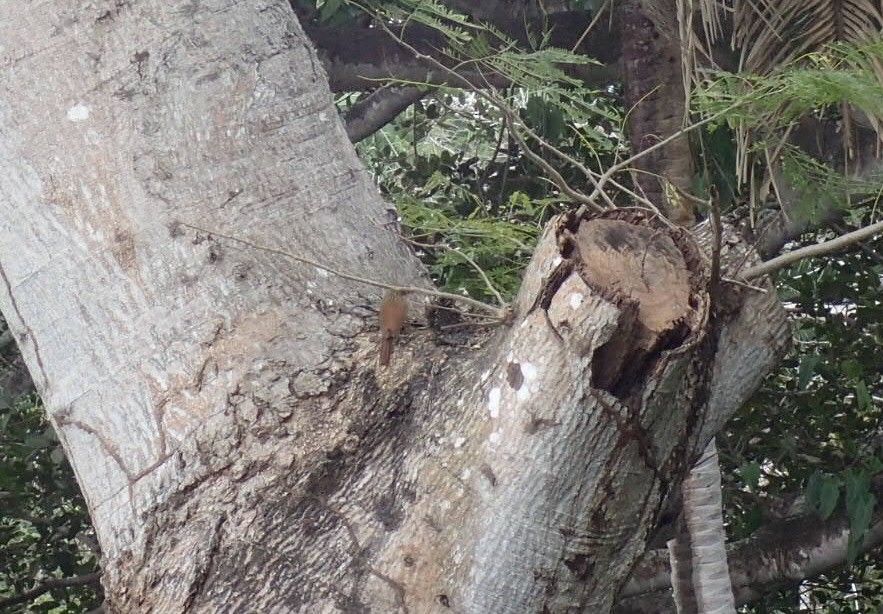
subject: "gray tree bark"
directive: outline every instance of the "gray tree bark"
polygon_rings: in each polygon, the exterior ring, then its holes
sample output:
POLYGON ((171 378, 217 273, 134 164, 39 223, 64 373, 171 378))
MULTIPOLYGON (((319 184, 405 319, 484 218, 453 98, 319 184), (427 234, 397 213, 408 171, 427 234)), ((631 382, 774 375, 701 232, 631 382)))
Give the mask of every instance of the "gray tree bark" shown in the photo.
MULTIPOLYGON (((376 367, 376 289, 254 246, 295 253, 360 278, 429 287, 424 270, 391 230, 384 205, 346 138, 315 55, 286 2, 54 2, 29 11, 0 4, 0 304, 74 467, 101 542, 108 606, 111 611, 460 612, 607 611, 638 556, 668 492, 675 488, 713 434, 776 363, 789 338, 783 313, 768 282, 762 292, 724 284, 721 304, 709 304, 705 233, 694 236, 630 211, 589 219, 564 216, 549 226, 527 271, 508 326, 478 332, 464 347, 439 344, 427 330, 410 330, 386 370, 376 367)), ((724 263, 731 270, 754 257, 735 239, 725 243, 724 263)))

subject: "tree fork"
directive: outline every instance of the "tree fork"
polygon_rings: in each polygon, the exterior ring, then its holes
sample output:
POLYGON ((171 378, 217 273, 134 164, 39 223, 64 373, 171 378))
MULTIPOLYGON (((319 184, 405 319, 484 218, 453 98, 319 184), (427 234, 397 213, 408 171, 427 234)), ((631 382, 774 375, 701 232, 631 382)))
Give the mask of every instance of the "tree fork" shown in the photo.
MULTIPOLYGON (((111 592, 113 606, 122 611, 150 606, 174 612, 184 604, 193 612, 260 603, 298 609, 365 607, 370 611, 400 612, 482 612, 565 611, 576 606, 607 612, 643 547, 668 490, 683 477, 716 425, 738 407, 753 387, 735 388, 732 375, 717 368, 738 361, 744 377, 760 379, 784 347, 787 331, 773 294, 731 287, 730 308, 714 333, 707 295, 707 260, 692 235, 631 210, 581 217, 566 214, 551 222, 525 275, 513 326, 485 336, 476 350, 435 347, 428 335, 414 332, 397 353, 388 372, 376 370, 374 338, 358 341, 353 370, 324 394, 306 399, 278 399, 255 414, 244 395, 229 401, 233 439, 200 432, 179 461, 200 476, 148 513, 145 557, 124 557, 112 578, 136 578, 135 584, 111 592), (303 437, 297 415, 316 411, 337 415, 343 423, 336 440, 294 459, 291 438, 303 437), (265 446, 264 460, 242 465, 252 446, 265 446), (288 417, 273 405, 293 402, 301 407, 288 417), (273 596, 264 595, 267 569, 275 575, 273 596), (249 433, 264 433, 263 441, 247 444, 249 433)), ((731 241, 724 263, 742 262, 744 248, 731 241)))

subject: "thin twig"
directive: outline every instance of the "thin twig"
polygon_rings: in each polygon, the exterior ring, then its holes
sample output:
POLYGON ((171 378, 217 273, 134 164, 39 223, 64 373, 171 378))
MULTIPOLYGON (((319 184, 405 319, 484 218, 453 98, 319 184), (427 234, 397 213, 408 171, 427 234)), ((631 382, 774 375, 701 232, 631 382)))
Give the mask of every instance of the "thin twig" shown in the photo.
POLYGON ((605 1, 594 16, 592 20, 575 44, 574 44, 570 52, 575 53, 578 48, 602 16, 610 3, 610 0, 605 0, 605 1))
MULTIPOLYGON (((493 152, 480 176, 476 182, 476 192, 481 198, 483 204, 486 199, 483 196, 482 186, 486 184, 487 180, 490 175, 492 166, 496 163, 496 160, 501 150, 504 137, 507 131, 506 127, 502 125, 499 128, 499 135, 493 152)), ((496 211, 496 205, 492 208, 496 211)))
MULTIPOLYGON (((514 128, 514 122, 513 118, 517 116, 512 108, 503 100, 496 95, 490 94, 430 55, 421 52, 390 30, 382 20, 378 20, 379 25, 395 40, 417 58, 433 65, 443 72, 463 80, 470 85, 473 92, 501 110, 507 117, 510 132, 525 152, 526 156, 539 165, 551 176, 554 183, 569 197, 587 207, 591 207, 596 210, 601 210, 594 200, 588 203, 586 195, 570 187, 561 175, 550 165, 528 147, 521 136, 514 128)), ((529 127, 518 121, 521 125, 535 137, 543 146, 551 148, 551 146, 530 131, 529 127)), ((496 91, 488 83, 489 91, 496 91)))
POLYGON ((755 291, 763 294, 767 293, 767 289, 759 286, 755 285, 736 279, 724 276, 720 277, 723 282, 736 285, 753 291, 755 291))
POLYGON ((497 300, 501 307, 505 307, 507 303, 495 287, 485 272, 473 259, 457 248, 439 243, 435 244, 424 243, 416 241, 398 233, 398 235, 401 239, 418 247, 430 249, 442 248, 451 251, 455 253, 467 261, 480 276, 484 282, 488 290, 497 300))
POLYGON ((709 294, 712 306, 717 309, 720 293, 722 232, 720 208, 717 196, 713 191, 708 201, 709 211, 709 216, 712 233, 712 245, 710 278, 709 285, 710 289, 709 294))
MULTIPOLYGON (((613 175, 641 158, 696 129, 719 119, 744 103, 740 101, 732 104, 720 111, 681 129, 647 148, 610 167, 602 174, 593 173, 568 156, 568 161, 577 166, 590 180, 595 187, 588 197, 570 187, 559 173, 552 168, 546 161, 524 146, 527 157, 537 163, 552 176, 554 183, 574 200, 581 203, 580 212, 590 207, 597 211, 601 208, 597 203, 598 196, 603 195, 609 202, 609 197, 603 191, 604 186, 611 181, 613 175)), ((519 140, 520 135, 513 129, 511 116, 515 115, 513 110, 499 97, 488 93, 432 56, 421 52, 398 36, 381 19, 377 19, 380 27, 418 59, 428 62, 447 74, 463 80, 470 85, 473 92, 499 108, 507 115, 507 120, 510 124, 510 132, 519 140)), ((554 150, 553 146, 541 139, 519 120, 520 124, 545 147, 554 150)), ((490 91, 495 90, 488 84, 490 91)), ((562 151, 559 155, 565 156, 562 151)))
POLYGON ((883 232, 883 220, 822 243, 804 247, 782 255, 750 268, 743 273, 742 277, 748 280, 777 271, 803 259, 829 254, 838 251, 883 232))
POLYGON ((413 286, 399 286, 359 276, 339 270, 317 261, 283 250, 257 244, 244 239, 179 221, 178 224, 210 235, 214 235, 252 248, 261 251, 282 256, 301 263, 306 264, 327 272, 340 278, 376 287, 397 291, 403 294, 418 294, 454 300, 492 314, 496 317, 502 319, 506 318, 506 309, 492 306, 477 300, 457 294, 444 292, 432 289, 413 286))
POLYGON ((640 151, 626 159, 610 167, 599 177, 594 191, 589 197, 594 203, 606 183, 617 172, 631 165, 636 161, 650 153, 695 130, 703 126, 719 119, 744 103, 737 102, 714 114, 700 120, 681 129, 667 137, 640 151))
POLYGON ((553 183, 565 194, 573 200, 595 211, 601 211, 602 209, 598 204, 590 200, 588 196, 570 187, 560 173, 538 154, 532 151, 516 128, 513 120, 510 114, 504 111, 509 130, 518 144, 525 156, 543 169, 550 177, 553 183))
MULTIPOLYGON (((592 171, 575 159, 543 139, 538 135, 528 126, 520 121, 522 128, 528 135, 539 143, 540 147, 544 148, 550 151, 561 159, 570 164, 582 172, 583 174, 593 186, 597 185, 595 179, 601 175, 592 171)), ((602 191, 601 193, 610 208, 617 208, 607 194, 602 191)), ((588 207, 593 205, 598 209, 597 203, 582 201, 582 203, 588 207)))

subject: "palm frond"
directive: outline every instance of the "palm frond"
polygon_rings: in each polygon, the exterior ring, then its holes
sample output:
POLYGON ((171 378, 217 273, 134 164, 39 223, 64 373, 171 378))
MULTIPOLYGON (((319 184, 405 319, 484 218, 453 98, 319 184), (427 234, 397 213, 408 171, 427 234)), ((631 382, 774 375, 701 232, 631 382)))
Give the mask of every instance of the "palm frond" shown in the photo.
POLYGON ((751 73, 764 75, 772 73, 776 68, 833 43, 847 43, 858 45, 879 41, 883 19, 883 9, 879 0, 738 0, 734 6, 734 47, 741 50, 741 69, 751 73))

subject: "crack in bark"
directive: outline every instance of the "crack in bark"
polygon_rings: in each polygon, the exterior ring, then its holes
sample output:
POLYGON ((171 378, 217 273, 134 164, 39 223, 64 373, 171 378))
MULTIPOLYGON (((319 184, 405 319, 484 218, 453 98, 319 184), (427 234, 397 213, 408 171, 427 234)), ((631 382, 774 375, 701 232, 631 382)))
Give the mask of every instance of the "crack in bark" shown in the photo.
POLYGON ((20 336, 19 340, 22 345, 28 340, 32 343, 34 354, 38 369, 43 379, 43 389, 40 393, 45 394, 49 389, 49 380, 45 370, 37 339, 30 327, 26 323, 25 319, 21 312, 15 297, 13 293, 11 284, 4 268, 0 264, 0 275, 6 288, 14 313, 15 313, 24 332, 20 336))
POLYGON ((591 397, 601 406, 605 414, 613 420, 621 437, 618 445, 623 446, 630 441, 636 442, 638 452, 647 467, 653 472, 654 478, 661 479, 661 474, 652 439, 647 431, 640 422, 640 416, 638 412, 623 404, 623 408, 628 412, 626 420, 606 401, 598 393, 590 392, 591 397))
POLYGON ((227 517, 226 513, 222 513, 215 522, 212 529, 205 555, 202 560, 196 562, 196 571, 195 576, 191 581, 183 607, 184 612, 189 611, 197 596, 201 593, 214 566, 216 557, 220 551, 221 537, 221 529, 226 521, 227 517))
MULTIPOLYGON (((349 536, 353 546, 352 557, 348 566, 353 567, 364 554, 356 532, 350 520, 341 512, 322 499, 313 495, 307 495, 303 499, 313 501, 322 509, 326 511, 339 520, 349 536)), ((403 585, 389 576, 381 572, 372 566, 368 565, 367 572, 387 584, 395 592, 397 604, 405 614, 409 614, 409 610, 406 604, 406 591, 403 585)), ((348 598, 355 599, 354 594, 348 598)), ((353 588, 354 593, 357 589, 353 588)))

